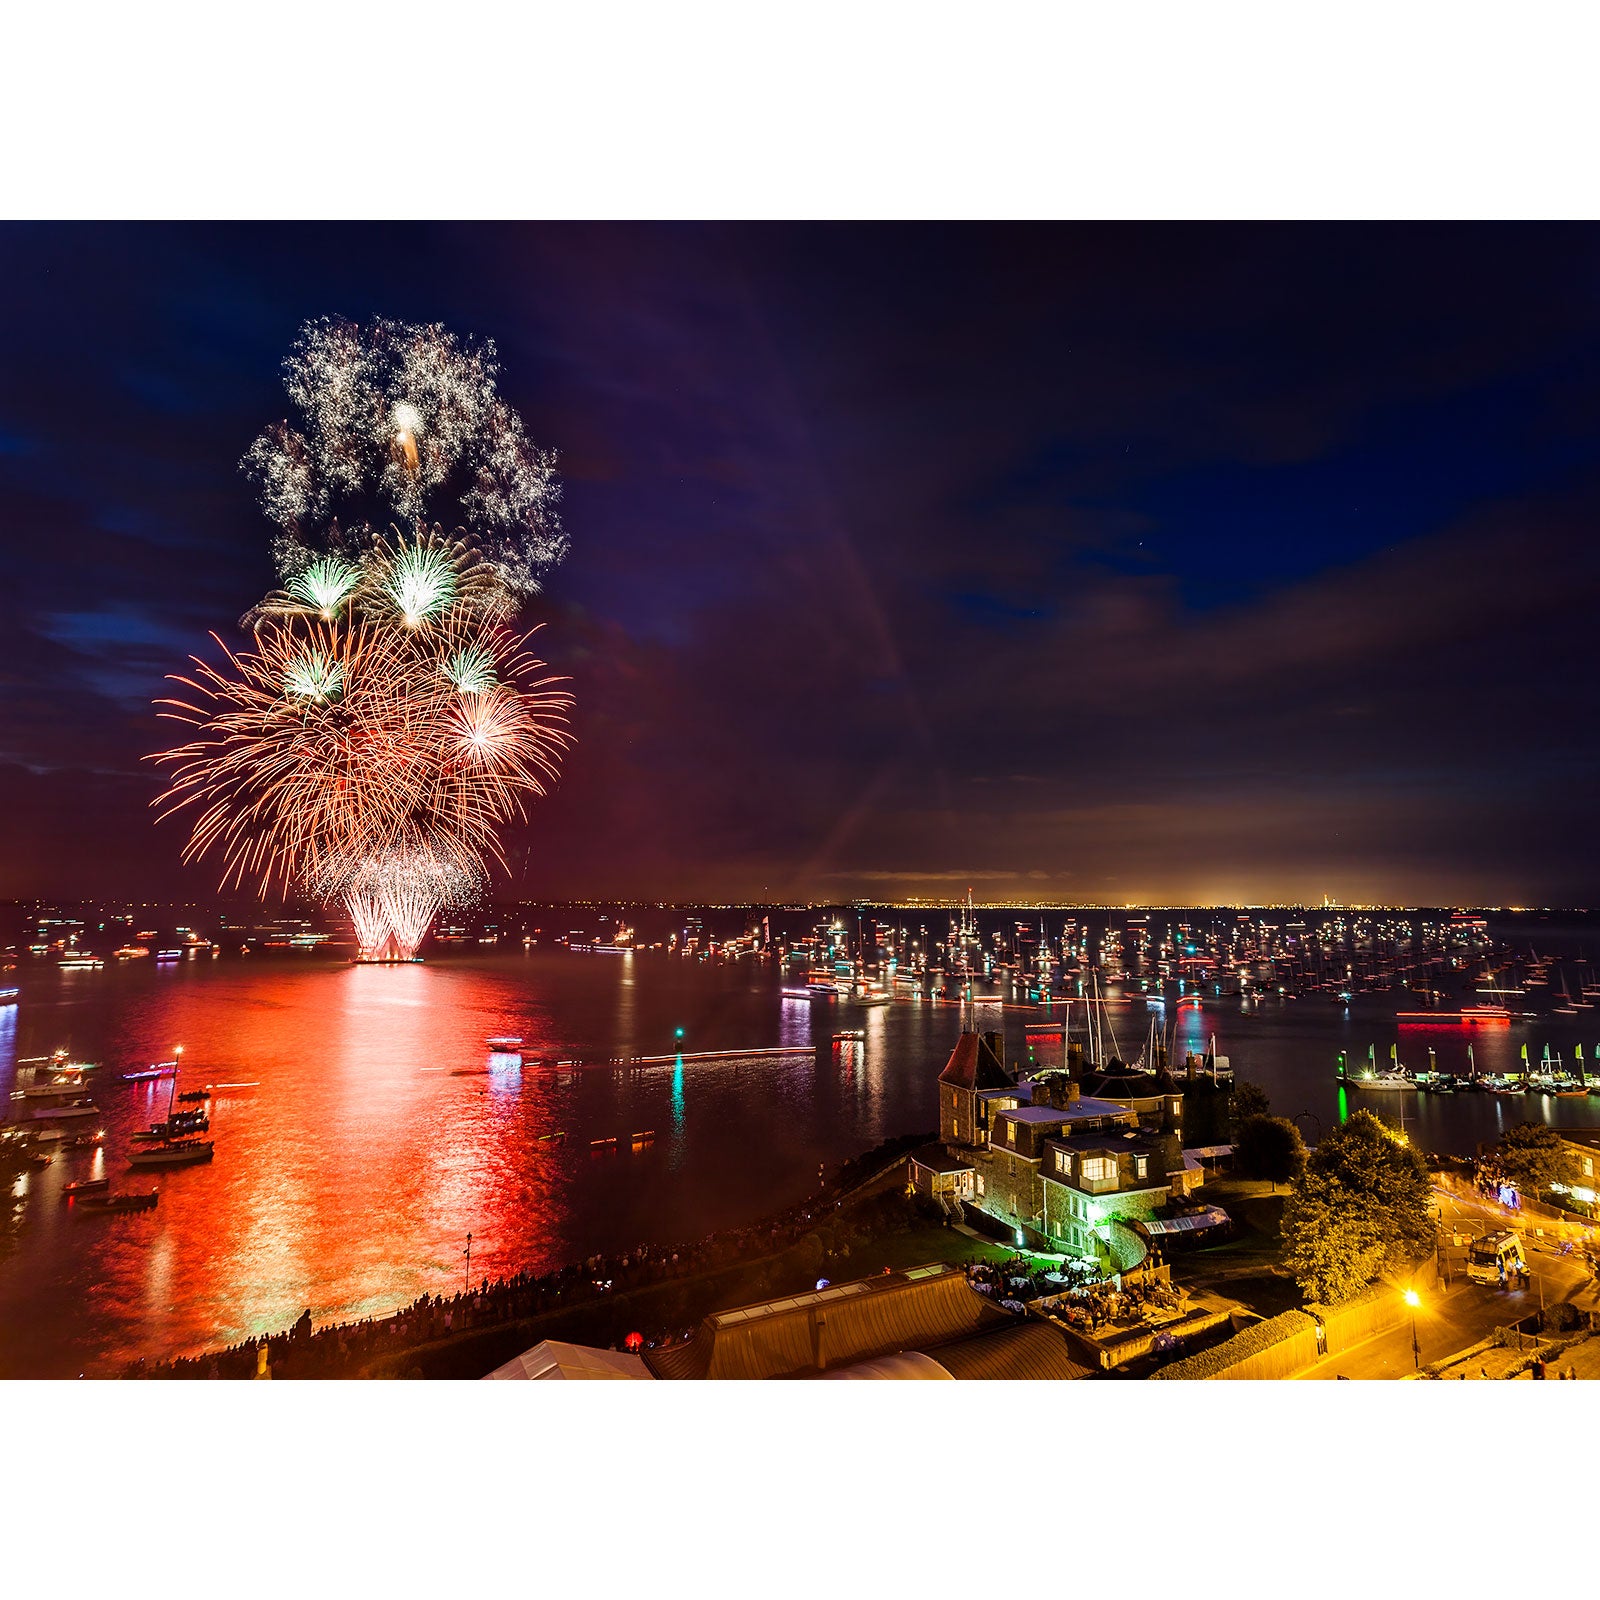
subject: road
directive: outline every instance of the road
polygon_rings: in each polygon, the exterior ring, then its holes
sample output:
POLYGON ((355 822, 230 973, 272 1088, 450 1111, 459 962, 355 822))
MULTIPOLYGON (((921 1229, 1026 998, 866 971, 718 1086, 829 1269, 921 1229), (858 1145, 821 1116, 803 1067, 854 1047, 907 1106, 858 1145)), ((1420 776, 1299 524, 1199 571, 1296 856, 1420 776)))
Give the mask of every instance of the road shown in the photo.
POLYGON ((1444 1229, 1474 1235, 1513 1225, 1524 1233, 1524 1248, 1534 1283, 1525 1290, 1512 1291, 1465 1281, 1453 1272, 1449 1287, 1426 1294, 1414 1320, 1419 1355, 1414 1362, 1412 1321, 1334 1356, 1324 1358, 1295 1376, 1316 1379, 1398 1379, 1412 1376, 1417 1367, 1444 1359, 1490 1335, 1496 1327, 1508 1325, 1535 1313, 1543 1306, 1569 1299, 1586 1309, 1600 1309, 1600 1297, 1581 1255, 1560 1256, 1533 1233, 1541 1225, 1553 1244, 1560 1231, 1551 1223, 1517 1217, 1499 1206, 1444 1189, 1437 1189, 1444 1229))

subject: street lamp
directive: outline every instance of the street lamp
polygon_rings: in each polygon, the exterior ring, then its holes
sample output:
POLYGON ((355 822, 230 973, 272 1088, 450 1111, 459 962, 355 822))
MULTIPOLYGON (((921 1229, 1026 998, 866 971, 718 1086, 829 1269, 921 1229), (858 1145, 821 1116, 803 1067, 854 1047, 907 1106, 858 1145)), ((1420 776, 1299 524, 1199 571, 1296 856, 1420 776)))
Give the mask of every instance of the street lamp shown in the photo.
POLYGON ((1420 1296, 1414 1288, 1407 1288, 1403 1295, 1404 1302, 1411 1310, 1411 1325, 1414 1362, 1414 1371, 1420 1367, 1420 1350, 1417 1332, 1416 1311, 1420 1304, 1420 1296))

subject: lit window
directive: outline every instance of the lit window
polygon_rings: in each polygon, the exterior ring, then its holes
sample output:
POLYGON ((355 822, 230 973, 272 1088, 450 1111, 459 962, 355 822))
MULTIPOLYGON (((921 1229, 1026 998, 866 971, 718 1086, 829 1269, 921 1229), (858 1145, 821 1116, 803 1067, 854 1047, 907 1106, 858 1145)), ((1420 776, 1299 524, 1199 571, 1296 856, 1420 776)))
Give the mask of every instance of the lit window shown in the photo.
POLYGON ((1102 1181, 1111 1175, 1113 1164, 1110 1158, 1099 1156, 1085 1158, 1082 1163, 1082 1175, 1086 1181, 1102 1181))
POLYGON ((1016 1140, 1016 1126, 1014 1122, 1008 1120, 1007 1125, 1007 1144, 1014 1147, 1016 1140))
POLYGON ((1135 1177, 1143 1180, 1147 1175, 1148 1161, 1145 1155, 1136 1155, 1134 1159, 1135 1177))
POLYGON ((1070 1169, 1070 1160, 1066 1152, 1058 1149, 1055 1153, 1055 1160, 1056 1170, 1061 1173, 1067 1173, 1070 1169))

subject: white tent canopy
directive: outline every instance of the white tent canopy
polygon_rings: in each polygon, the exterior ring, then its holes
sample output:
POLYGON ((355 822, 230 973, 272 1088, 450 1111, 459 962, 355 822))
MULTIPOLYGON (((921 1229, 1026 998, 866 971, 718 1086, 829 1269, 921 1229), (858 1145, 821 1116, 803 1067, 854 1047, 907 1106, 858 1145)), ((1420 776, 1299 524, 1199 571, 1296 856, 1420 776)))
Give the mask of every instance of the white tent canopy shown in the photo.
POLYGON ((555 1341, 543 1341, 487 1375, 488 1379, 588 1380, 653 1379, 640 1356, 630 1353, 555 1341))

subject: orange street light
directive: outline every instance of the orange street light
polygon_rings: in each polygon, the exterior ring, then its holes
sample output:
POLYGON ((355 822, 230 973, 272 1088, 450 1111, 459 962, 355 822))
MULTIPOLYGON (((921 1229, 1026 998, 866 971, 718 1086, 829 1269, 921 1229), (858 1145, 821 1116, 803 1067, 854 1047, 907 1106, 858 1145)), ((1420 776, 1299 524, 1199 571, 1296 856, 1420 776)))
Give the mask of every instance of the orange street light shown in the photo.
POLYGON ((1411 1309, 1411 1324, 1414 1367, 1414 1371, 1420 1368, 1420 1350, 1417 1331, 1416 1312, 1421 1303, 1420 1296, 1414 1288, 1407 1288, 1403 1293, 1403 1301, 1411 1309))

